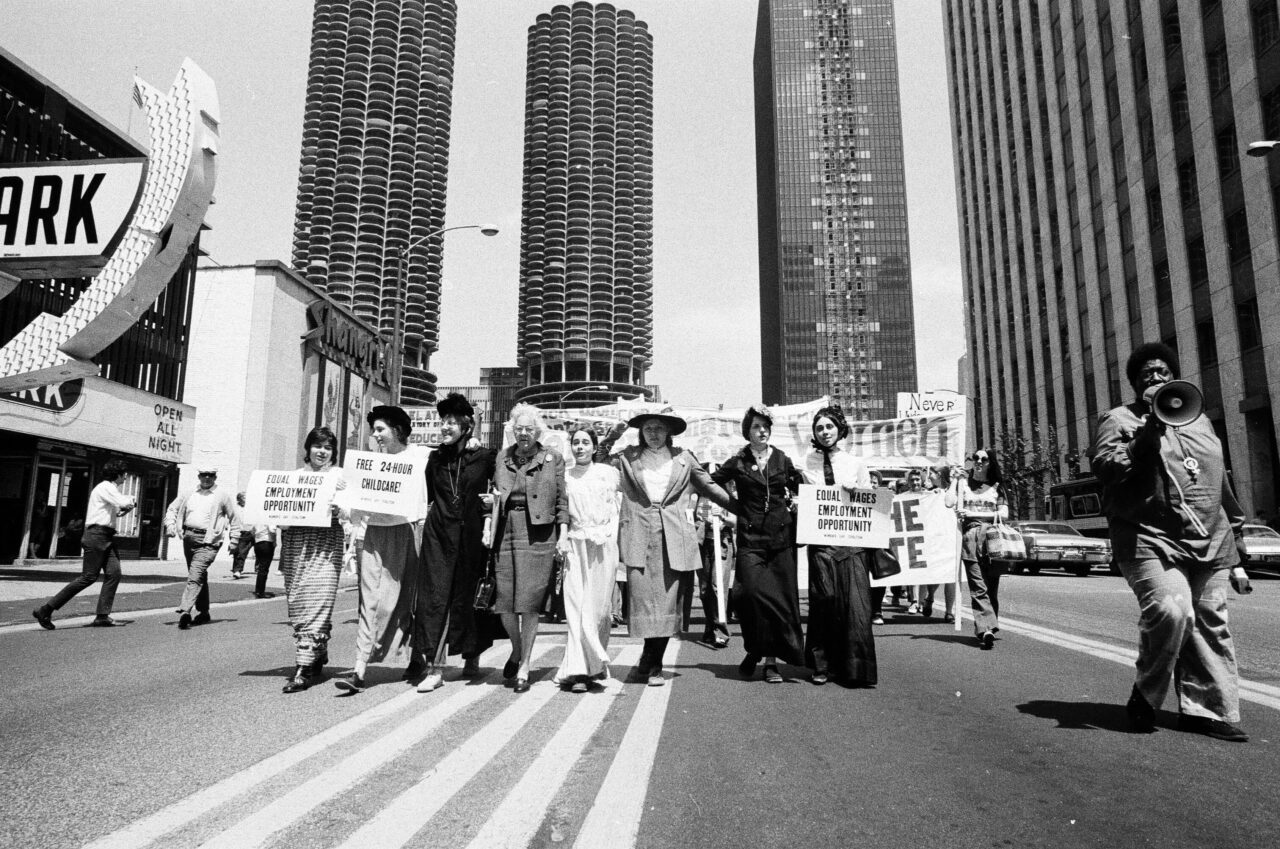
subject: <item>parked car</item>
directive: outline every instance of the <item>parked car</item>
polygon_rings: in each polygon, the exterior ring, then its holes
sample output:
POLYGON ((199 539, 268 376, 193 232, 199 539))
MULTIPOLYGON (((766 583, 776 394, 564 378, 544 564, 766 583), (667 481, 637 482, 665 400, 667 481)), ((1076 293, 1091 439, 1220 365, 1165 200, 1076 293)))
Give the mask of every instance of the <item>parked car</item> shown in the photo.
POLYGON ((1280 533, 1265 525, 1253 524, 1245 524, 1243 528, 1244 536, 1244 546, 1249 556, 1249 563, 1254 564, 1265 565, 1269 568, 1280 568, 1280 533))
POLYGON ((1040 521, 1018 521, 1008 523, 1022 534, 1027 550, 1026 559, 1013 561, 1002 561, 1008 571, 1016 574, 1025 570, 1028 574, 1036 575, 1043 566, 1060 567, 1078 576, 1087 576, 1095 566, 1107 566, 1111 559, 1111 549, 1109 540, 1085 536, 1080 531, 1065 523, 1040 521))

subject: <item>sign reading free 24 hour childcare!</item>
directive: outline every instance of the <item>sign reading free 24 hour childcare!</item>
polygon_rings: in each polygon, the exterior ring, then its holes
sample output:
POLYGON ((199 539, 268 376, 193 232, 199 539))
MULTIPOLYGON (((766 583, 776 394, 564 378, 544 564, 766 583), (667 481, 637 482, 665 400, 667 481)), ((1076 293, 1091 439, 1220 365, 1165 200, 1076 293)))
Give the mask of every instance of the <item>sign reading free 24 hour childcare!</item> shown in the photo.
POLYGON ((876 548, 887 548, 893 529, 892 509, 893 491, 884 488, 847 490, 842 487, 832 487, 801 484, 798 495, 797 540, 798 544, 811 544, 876 548))
POLYGON ((398 516, 411 516, 415 514, 425 477, 427 453, 411 449, 396 454, 356 451, 346 451, 343 464, 343 473, 347 481, 346 497, 349 508, 398 516))
POLYGON ((251 475, 245 494, 244 518, 246 523, 312 527, 328 527, 332 520, 331 504, 334 498, 339 476, 337 472, 327 472, 256 470, 251 475))

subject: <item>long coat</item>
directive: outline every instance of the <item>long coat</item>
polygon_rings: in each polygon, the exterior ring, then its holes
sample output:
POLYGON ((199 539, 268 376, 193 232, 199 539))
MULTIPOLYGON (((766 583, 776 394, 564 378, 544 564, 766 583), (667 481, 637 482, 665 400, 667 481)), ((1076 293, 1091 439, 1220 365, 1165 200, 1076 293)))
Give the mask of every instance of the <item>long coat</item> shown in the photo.
MULTIPOLYGON (((715 483, 691 453, 685 450, 672 448, 672 469, 665 493, 660 503, 652 503, 647 493, 638 461, 643 448, 630 445, 612 460, 620 473, 620 486, 624 495, 621 506, 619 547, 621 562, 629 568, 644 569, 650 562, 651 543, 661 538, 671 568, 678 571, 696 571, 702 562, 687 494, 690 487, 728 510, 733 503, 728 493, 715 483)), ((655 558, 655 564, 661 566, 661 560, 655 558)))

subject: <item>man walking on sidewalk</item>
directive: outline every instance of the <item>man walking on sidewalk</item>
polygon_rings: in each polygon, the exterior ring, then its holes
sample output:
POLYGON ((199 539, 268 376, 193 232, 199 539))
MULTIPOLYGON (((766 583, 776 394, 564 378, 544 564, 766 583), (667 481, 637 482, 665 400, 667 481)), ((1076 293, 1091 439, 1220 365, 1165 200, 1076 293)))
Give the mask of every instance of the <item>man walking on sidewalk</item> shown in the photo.
POLYGON ((104 464, 102 471, 104 478, 90 493, 84 521, 86 525, 80 542, 84 550, 81 576, 69 583, 50 600, 33 611, 33 615, 43 628, 53 631, 52 613, 62 607, 69 600, 94 583, 101 571, 104 575, 93 626, 110 627, 116 624, 110 616, 121 575, 120 561, 114 540, 118 518, 130 512, 135 506, 135 499, 122 493, 117 487, 127 472, 127 465, 122 460, 111 460, 104 464))
POLYGON ((221 533, 229 525, 228 540, 239 541, 240 519, 232 494, 216 487, 217 471, 201 466, 197 470, 199 483, 196 491, 179 496, 166 510, 165 527, 170 536, 181 537, 188 568, 188 580, 178 610, 179 616, 178 627, 182 630, 211 621, 209 609, 208 572, 219 550, 221 533), (197 614, 193 619, 191 612, 193 605, 197 614))
POLYGON ((238 537, 228 537, 228 544, 229 550, 233 557, 231 569, 231 575, 234 580, 242 579, 245 564, 249 553, 254 549, 255 535, 252 527, 245 527, 243 521, 243 511, 245 503, 245 492, 238 492, 236 496, 236 513, 242 529, 238 537))

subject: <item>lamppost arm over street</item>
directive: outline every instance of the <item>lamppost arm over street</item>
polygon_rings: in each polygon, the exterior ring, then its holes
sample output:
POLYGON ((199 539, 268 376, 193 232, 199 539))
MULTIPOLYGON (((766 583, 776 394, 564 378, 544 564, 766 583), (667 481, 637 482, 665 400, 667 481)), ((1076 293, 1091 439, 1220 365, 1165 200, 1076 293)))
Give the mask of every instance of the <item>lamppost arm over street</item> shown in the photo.
POLYGON ((584 386, 575 388, 561 395, 559 402, 562 406, 569 397, 577 393, 587 391, 606 391, 610 388, 606 385, 600 384, 584 386))
POLYGON ((465 229, 477 229, 484 235, 490 237, 499 234, 499 229, 491 224, 472 224, 447 227, 434 230, 409 243, 393 247, 397 258, 397 308, 394 318, 392 348, 394 366, 391 378, 391 403, 397 406, 400 402, 404 359, 403 346, 403 318, 406 304, 407 266, 408 253, 430 239, 451 231, 465 229))
POLYGON ((1249 143, 1246 151, 1247 155, 1255 157, 1265 157, 1280 148, 1280 141, 1276 140, 1262 140, 1249 143))

